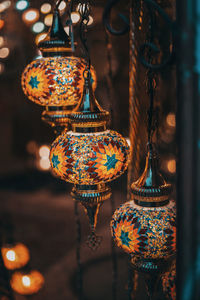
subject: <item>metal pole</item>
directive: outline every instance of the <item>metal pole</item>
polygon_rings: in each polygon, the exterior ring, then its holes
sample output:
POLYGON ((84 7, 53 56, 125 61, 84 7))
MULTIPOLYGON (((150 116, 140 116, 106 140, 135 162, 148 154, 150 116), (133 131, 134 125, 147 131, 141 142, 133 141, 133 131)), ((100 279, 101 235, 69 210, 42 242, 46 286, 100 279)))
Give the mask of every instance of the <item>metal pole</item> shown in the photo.
POLYGON ((178 244, 177 271, 177 300, 200 300, 200 2, 197 0, 177 0, 177 47, 176 51, 177 55, 177 127, 178 152, 177 173, 177 197, 178 219, 178 231, 177 240, 178 244))

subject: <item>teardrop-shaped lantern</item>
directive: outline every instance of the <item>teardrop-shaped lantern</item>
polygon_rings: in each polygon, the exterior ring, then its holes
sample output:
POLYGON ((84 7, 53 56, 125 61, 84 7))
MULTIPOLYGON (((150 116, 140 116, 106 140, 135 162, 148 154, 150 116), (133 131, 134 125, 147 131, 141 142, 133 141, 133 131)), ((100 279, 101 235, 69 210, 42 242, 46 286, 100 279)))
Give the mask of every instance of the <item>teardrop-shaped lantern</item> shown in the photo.
POLYGON ((129 160, 129 147, 125 139, 119 133, 107 129, 107 123, 109 119, 109 113, 101 108, 94 95, 91 84, 89 73, 85 77, 85 84, 82 99, 78 106, 72 112, 70 116, 71 131, 66 130, 56 139, 52 145, 50 153, 50 160, 53 171, 64 180, 74 184, 72 192, 73 198, 81 202, 86 209, 93 232, 96 226, 97 215, 101 203, 110 197, 111 193, 110 189, 106 184, 120 176, 127 168, 129 160))
MULTIPOLYGON (((43 57, 32 61, 24 70, 21 81, 23 90, 28 99, 40 105, 46 107, 41 118, 52 126, 66 127, 68 122, 68 116, 72 109, 77 105, 81 98, 83 91, 84 82, 83 73, 87 64, 84 59, 74 56, 73 50, 71 46, 71 42, 63 27, 58 9, 54 9, 52 25, 45 39, 40 42, 38 46, 42 53, 43 57)), ((93 67, 91 68, 92 76, 92 83, 94 90, 96 87, 96 75, 93 67)))

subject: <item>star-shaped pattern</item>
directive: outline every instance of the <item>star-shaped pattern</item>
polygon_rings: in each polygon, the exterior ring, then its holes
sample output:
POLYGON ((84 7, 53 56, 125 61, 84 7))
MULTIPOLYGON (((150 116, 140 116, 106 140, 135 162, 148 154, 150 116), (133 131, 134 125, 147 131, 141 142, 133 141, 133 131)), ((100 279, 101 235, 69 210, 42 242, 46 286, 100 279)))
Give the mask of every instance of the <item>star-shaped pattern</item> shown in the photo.
POLYGON ((53 153, 52 160, 53 167, 58 169, 58 164, 59 166, 60 162, 58 158, 58 155, 54 155, 53 153))
POLYGON ((37 80, 37 76, 33 76, 35 77, 31 76, 31 78, 29 82, 29 85, 33 88, 31 89, 36 88, 37 89, 38 88, 38 84, 41 82, 37 80))
POLYGON ((120 239, 121 239, 122 244, 128 247, 129 247, 129 244, 131 240, 128 235, 129 235, 129 232, 126 232, 122 230, 121 233, 120 239))
POLYGON ((119 161, 116 159, 116 155, 114 154, 111 156, 107 155, 107 160, 106 164, 103 164, 107 167, 107 171, 109 171, 111 169, 115 169, 116 163, 119 161))

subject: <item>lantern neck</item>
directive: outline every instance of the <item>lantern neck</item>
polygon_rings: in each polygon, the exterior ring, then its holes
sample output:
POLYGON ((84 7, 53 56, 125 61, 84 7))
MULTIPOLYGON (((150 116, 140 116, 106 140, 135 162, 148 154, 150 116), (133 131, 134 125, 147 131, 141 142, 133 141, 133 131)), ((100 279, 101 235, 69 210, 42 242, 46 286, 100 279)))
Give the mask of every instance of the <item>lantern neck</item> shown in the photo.
POLYGON ((109 112, 106 111, 102 109, 95 97, 94 94, 91 83, 92 78, 91 80, 90 72, 89 71, 87 77, 85 77, 84 88, 82 97, 79 103, 75 109, 72 112, 70 116, 72 130, 76 132, 96 132, 103 131, 107 129, 107 123, 109 119, 109 112))
POLYGON ((165 205, 169 203, 169 197, 172 189, 171 184, 166 183, 164 179, 159 170, 157 153, 153 147, 148 147, 148 152, 146 158, 146 162, 144 172, 138 180, 132 184, 131 189, 135 203, 139 205, 148 207, 155 206, 161 206, 165 205))
POLYGON ((44 57, 65 56, 73 55, 73 51, 71 46, 71 42, 69 37, 65 31, 62 23, 58 9, 59 8, 55 8, 53 15, 53 18, 52 25, 49 30, 45 39, 41 41, 38 45, 39 49, 41 50, 44 57))

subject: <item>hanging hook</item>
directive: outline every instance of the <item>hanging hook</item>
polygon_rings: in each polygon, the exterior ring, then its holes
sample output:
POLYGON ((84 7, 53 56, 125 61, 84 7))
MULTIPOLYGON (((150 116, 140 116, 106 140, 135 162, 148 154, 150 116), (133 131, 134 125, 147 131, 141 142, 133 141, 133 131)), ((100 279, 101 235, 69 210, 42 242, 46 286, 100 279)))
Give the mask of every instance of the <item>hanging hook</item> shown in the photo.
POLYGON ((112 27, 110 23, 110 19, 111 11, 114 5, 115 5, 121 0, 107 0, 107 5, 106 3, 105 9, 103 15, 103 23, 105 27, 111 34, 116 35, 122 35, 128 32, 130 27, 129 26, 129 21, 124 15, 120 13, 119 16, 124 23, 125 24, 123 28, 121 30, 117 30, 113 28, 112 27))

